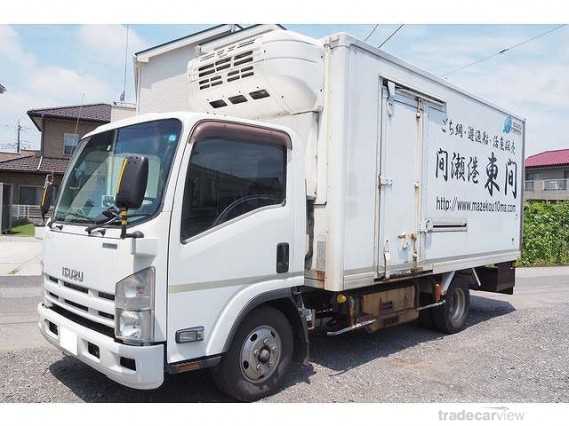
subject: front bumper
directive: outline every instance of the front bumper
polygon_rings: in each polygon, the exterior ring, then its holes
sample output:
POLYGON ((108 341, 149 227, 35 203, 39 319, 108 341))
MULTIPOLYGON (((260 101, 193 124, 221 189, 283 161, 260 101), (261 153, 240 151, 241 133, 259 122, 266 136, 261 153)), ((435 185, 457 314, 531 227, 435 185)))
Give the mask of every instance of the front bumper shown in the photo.
MULTIPOLYGON (((149 346, 135 346, 118 343, 112 338, 78 324, 51 310, 40 303, 38 307, 40 331, 47 340, 58 348, 80 360, 115 381, 128 387, 138 389, 153 389, 159 387, 164 381, 164 344, 149 346), (130 360, 134 360, 134 369, 121 365, 121 358, 130 360), (89 352, 89 342, 91 350, 94 344, 98 349, 98 357, 89 352), (54 327, 50 327, 50 322, 57 327, 57 334, 54 333, 54 327)), ((128 367, 132 367, 132 361, 129 361, 128 367)))

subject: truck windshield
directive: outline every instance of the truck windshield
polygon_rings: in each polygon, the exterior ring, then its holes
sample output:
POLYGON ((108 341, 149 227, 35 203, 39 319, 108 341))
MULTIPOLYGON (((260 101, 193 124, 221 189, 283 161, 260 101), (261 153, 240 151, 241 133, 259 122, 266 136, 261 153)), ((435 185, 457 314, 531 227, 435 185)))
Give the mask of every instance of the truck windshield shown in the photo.
POLYGON ((78 154, 62 185, 62 190, 55 210, 54 221, 77 223, 91 223, 104 211, 114 206, 116 192, 118 184, 117 179, 122 161, 126 156, 134 154, 147 156, 149 164, 148 183, 143 204, 139 209, 129 211, 129 223, 139 222, 155 214, 159 208, 173 158, 181 132, 181 122, 175 119, 167 119, 137 124, 94 135, 81 141, 78 154))

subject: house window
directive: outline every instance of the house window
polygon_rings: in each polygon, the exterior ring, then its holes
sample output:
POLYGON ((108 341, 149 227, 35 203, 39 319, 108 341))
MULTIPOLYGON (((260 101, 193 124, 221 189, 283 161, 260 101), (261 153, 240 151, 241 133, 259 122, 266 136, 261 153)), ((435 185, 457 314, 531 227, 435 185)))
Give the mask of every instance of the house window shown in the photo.
POLYGON ((74 133, 64 133, 64 154, 68 155, 72 154, 79 140, 79 135, 74 133))
POLYGON ((19 190, 19 196, 18 203, 22 205, 39 205, 41 200, 42 192, 42 188, 40 187, 28 186, 20 185, 19 190))

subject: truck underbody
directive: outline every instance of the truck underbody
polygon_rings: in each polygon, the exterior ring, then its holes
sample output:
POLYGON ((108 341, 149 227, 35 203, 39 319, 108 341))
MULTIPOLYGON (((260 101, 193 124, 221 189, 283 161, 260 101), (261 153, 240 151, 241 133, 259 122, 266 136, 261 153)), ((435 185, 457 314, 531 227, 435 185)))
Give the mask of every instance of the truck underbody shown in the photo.
MULTIPOLYGON (((512 294, 515 283, 515 270, 510 262, 490 267, 480 267, 445 275, 422 274, 411 278, 407 277, 396 278, 367 287, 339 293, 322 291, 307 288, 302 297, 305 308, 312 310, 309 316, 313 320, 308 323, 311 330, 318 330, 329 336, 334 336, 362 328, 370 332, 412 321, 421 317, 428 317, 432 311, 441 310, 442 305, 449 303, 445 296, 450 284, 467 289, 512 294), (445 278, 448 282, 445 289, 445 278)), ((462 320, 466 318, 467 310, 462 320)), ((462 328, 464 321, 458 328, 462 328)))

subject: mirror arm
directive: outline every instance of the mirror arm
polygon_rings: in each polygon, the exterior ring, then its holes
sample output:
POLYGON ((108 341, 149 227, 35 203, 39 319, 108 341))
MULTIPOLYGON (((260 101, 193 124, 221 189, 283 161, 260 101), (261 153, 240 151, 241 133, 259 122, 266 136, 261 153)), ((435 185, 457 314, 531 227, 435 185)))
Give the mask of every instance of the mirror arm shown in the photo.
POLYGON ((121 208, 119 212, 119 216, 121 223, 121 233, 120 237, 121 239, 125 239, 127 235, 127 209, 123 208, 121 208))
POLYGON ((119 214, 119 215, 121 222, 121 233, 120 237, 121 239, 130 238, 144 238, 144 234, 140 231, 136 231, 132 233, 127 233, 127 209, 123 208, 121 208, 119 214))

